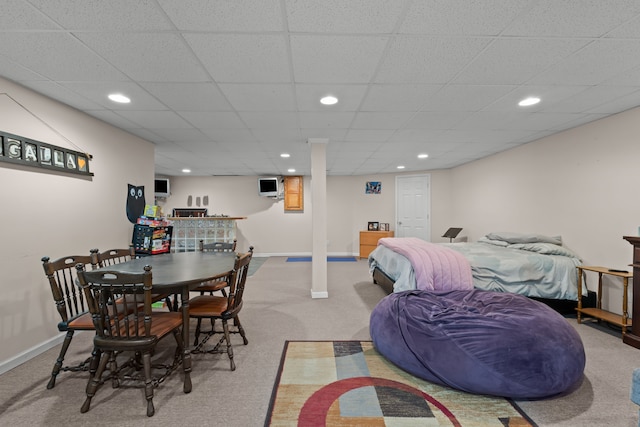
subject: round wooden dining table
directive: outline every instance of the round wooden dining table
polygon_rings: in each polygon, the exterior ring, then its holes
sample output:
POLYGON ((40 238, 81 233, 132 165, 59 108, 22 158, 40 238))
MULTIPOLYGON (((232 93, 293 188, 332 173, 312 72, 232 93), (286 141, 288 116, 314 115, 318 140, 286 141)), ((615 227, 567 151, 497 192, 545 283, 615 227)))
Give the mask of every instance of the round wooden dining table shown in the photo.
POLYGON ((122 273, 141 273, 146 265, 151 266, 153 294, 181 294, 181 307, 183 318, 183 336, 184 342, 183 367, 185 375, 184 392, 189 393, 192 388, 190 375, 191 369, 189 318, 189 292, 201 283, 228 275, 233 270, 236 254, 233 252, 183 252, 179 253, 168 253, 141 257, 129 261, 100 268, 98 271, 116 271, 122 273))

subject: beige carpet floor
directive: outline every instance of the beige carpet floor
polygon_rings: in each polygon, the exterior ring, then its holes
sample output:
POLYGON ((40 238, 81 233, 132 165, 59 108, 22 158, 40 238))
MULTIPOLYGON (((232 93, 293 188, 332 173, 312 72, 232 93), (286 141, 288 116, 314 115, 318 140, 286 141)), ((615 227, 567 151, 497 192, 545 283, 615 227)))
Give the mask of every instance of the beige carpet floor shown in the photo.
MULTIPOLYGON (((30 426, 180 426, 185 425, 243 427, 264 425, 271 395, 285 341, 324 340, 369 340, 369 316, 373 307, 385 295, 382 289, 372 283, 366 260, 355 262, 328 263, 328 299, 311 299, 311 263, 287 263, 285 257, 271 257, 248 279, 244 306, 240 315, 250 343, 245 347, 239 337, 234 337, 234 350, 237 370, 231 373, 226 355, 200 354, 193 357, 193 391, 189 394, 183 394, 181 373, 171 377, 156 389, 155 403, 156 415, 148 420, 145 414, 144 393, 142 389, 129 388, 113 389, 107 384, 99 390, 88 413, 80 414, 87 377, 85 373, 61 373, 53 391, 45 388, 59 347, 53 348, 0 376, 0 425, 15 427, 30 426)), ((584 381, 578 389, 569 395, 546 400, 516 403, 540 426, 602 426, 630 427, 638 424, 638 407, 629 400, 632 370, 640 365, 640 351, 622 343, 619 334, 597 325, 585 324, 578 325, 575 319, 566 319, 578 331, 585 346, 587 357, 584 381)), ((85 333, 75 337, 66 360, 75 361, 84 359, 91 348, 91 334, 85 333)))

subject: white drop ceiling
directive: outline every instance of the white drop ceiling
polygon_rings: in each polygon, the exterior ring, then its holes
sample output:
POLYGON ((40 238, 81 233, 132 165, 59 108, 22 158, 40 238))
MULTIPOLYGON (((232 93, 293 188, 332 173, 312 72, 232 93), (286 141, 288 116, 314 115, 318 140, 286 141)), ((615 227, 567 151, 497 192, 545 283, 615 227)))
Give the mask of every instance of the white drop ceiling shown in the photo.
POLYGON ((309 138, 327 138, 327 174, 332 175, 359 175, 396 172, 401 164, 405 171, 423 171, 454 167, 640 105, 640 0, 105 0, 0 0, 0 75, 154 143, 156 174, 174 176, 189 167, 194 175, 288 175, 288 168, 296 168, 295 174, 310 174, 309 138), (534 94, 543 100, 532 108, 517 107, 518 100, 534 94), (114 104, 106 96, 114 91, 128 95, 131 104, 114 104), (339 98, 338 105, 322 106, 318 100, 329 93, 339 98), (419 153, 429 153, 428 159, 417 159, 419 153))

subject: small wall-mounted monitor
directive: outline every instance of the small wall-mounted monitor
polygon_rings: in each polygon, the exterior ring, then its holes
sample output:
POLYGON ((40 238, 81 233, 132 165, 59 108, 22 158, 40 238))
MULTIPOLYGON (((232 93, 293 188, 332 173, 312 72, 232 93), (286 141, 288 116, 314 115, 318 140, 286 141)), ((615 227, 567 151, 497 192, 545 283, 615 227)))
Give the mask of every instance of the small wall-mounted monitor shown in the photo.
POLYGON ((258 178, 258 188, 260 196, 273 197, 277 197, 279 194, 279 177, 269 177, 267 178, 258 178))
POLYGON ((169 179, 165 178, 155 178, 154 191, 155 197, 166 198, 170 196, 170 184, 169 179))

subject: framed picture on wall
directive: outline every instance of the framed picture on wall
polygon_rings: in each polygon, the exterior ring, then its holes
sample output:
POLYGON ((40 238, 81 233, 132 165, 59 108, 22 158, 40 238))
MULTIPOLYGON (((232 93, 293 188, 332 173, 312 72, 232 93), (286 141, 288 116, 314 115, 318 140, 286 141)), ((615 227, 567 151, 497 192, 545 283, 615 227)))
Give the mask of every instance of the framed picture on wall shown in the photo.
POLYGON ((379 231, 379 222, 368 222, 368 231, 379 231))
POLYGON ((365 194, 380 194, 381 192, 381 182, 377 181, 370 181, 366 182, 365 190, 365 194))

